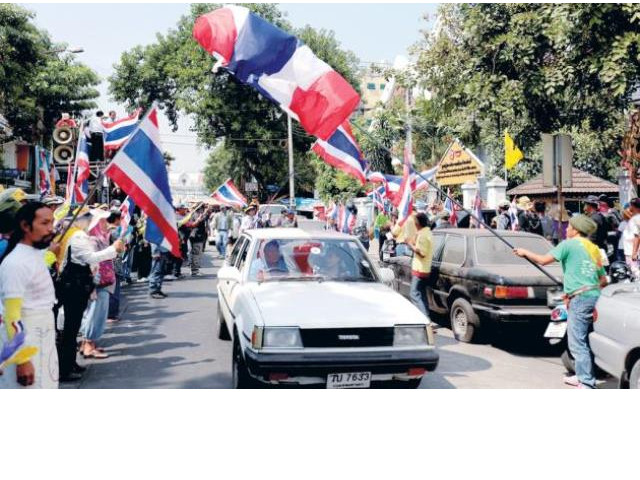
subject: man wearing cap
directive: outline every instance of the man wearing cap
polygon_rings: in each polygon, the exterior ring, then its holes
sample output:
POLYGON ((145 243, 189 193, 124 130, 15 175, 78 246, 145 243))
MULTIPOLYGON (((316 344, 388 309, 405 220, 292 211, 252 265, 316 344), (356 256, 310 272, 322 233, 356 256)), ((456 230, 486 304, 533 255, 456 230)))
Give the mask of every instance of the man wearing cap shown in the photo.
POLYGON ((542 265, 546 265, 558 261, 562 265, 565 297, 568 307, 568 348, 575 359, 576 375, 564 378, 566 384, 580 388, 595 388, 592 355, 588 339, 588 335, 592 327, 594 309, 600 294, 600 288, 606 284, 606 276, 598 247, 587 238, 597 230, 597 224, 585 215, 576 215, 570 219, 567 231, 567 240, 562 242, 545 255, 540 255, 522 248, 513 249, 515 254, 542 265))
POLYGON ((294 210, 290 208, 284 210, 283 214, 279 220, 278 227, 285 228, 297 228, 298 225, 294 210))
POLYGON ((451 215, 449 211, 445 209, 438 213, 436 222, 435 229, 445 229, 454 228, 450 221, 450 217, 451 215))
POLYGON ((511 230, 511 218, 509 214, 510 204, 508 200, 502 200, 498 205, 498 210, 497 223, 496 230, 511 230))
POLYGON ((606 245, 608 233, 607 223, 603 215, 599 210, 600 202, 599 198, 593 195, 591 195, 586 198, 585 202, 584 213, 595 223, 597 228, 593 233, 589 235, 589 240, 590 240, 601 249, 606 250, 606 245))

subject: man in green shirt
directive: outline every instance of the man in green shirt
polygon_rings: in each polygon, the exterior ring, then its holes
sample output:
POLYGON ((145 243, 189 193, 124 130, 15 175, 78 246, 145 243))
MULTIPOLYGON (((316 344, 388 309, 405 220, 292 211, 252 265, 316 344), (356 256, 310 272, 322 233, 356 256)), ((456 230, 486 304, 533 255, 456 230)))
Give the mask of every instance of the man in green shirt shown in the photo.
POLYGON ((389 218, 386 214, 384 210, 380 210, 374 222, 374 235, 376 239, 377 237, 378 242, 379 258, 382 258, 382 250, 385 238, 381 234, 382 229, 390 222, 389 218))
POLYGON ((527 258, 541 265, 545 265, 558 261, 562 265, 565 296, 568 300, 568 347, 575 360, 576 376, 565 377, 565 383, 580 388, 595 388, 595 378, 593 372, 592 354, 587 336, 592 328, 594 309, 600 294, 600 288, 606 284, 606 273, 602 265, 601 255, 598 247, 587 238, 597 230, 597 224, 586 215, 577 215, 570 218, 566 239, 545 255, 539 255, 522 248, 515 248, 514 253, 519 256, 527 258))

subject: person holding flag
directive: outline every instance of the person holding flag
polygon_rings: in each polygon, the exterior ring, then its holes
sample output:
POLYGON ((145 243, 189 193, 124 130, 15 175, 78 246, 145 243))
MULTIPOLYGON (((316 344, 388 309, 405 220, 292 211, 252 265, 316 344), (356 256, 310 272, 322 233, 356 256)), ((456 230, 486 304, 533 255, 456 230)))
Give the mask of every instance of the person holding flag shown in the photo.
POLYGON ((413 257, 411 267, 412 279, 410 293, 410 298, 413 304, 429 319, 429 305, 426 291, 429 284, 430 273, 432 260, 433 241, 428 217, 425 213, 421 212, 415 214, 413 219, 417 233, 415 237, 407 242, 408 246, 413 253, 413 257))
POLYGON ((565 301, 568 306, 568 347, 575 360, 576 375, 564 378, 565 383, 578 388, 595 388, 596 381, 594 375, 593 356, 589 343, 588 335, 593 325, 595 305, 600 295, 600 289, 607 284, 606 274, 598 247, 587 238, 597 230, 597 224, 586 215, 574 215, 569 221, 566 240, 560 243, 544 256, 522 248, 513 249, 515 254, 541 265, 547 265, 557 261, 562 265, 565 301))

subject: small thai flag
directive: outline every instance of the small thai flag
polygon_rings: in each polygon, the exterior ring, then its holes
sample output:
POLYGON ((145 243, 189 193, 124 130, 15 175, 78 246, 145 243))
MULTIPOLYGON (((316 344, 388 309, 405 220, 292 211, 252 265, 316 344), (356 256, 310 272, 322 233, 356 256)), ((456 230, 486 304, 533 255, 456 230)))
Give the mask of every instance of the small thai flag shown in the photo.
POLYGON ((223 204, 226 205, 238 207, 243 207, 247 206, 247 200, 238 189, 230 178, 229 178, 211 194, 211 197, 223 204))
POLYGON ((119 149, 130 137, 136 129, 139 121, 139 117, 141 113, 141 109, 137 109, 134 113, 124 118, 117 120, 112 123, 102 122, 105 130, 104 143, 104 151, 111 151, 119 149))

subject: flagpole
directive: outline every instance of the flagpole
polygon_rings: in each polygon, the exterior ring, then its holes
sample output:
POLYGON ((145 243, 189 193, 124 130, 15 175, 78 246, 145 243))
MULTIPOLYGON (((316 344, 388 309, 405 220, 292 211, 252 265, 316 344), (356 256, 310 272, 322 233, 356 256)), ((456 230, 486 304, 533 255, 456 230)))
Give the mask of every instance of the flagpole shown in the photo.
MULTIPOLYGON (((477 217, 474 213, 466 209, 462 204, 446 193, 445 193, 443 189, 429 179, 425 178, 421 173, 416 171, 415 174, 424 180, 428 184, 436 189, 458 207, 460 211, 464 211, 472 218, 485 227, 488 231, 511 249, 516 248, 512 244, 499 234, 481 218, 477 217)), ((559 286, 563 285, 561 281, 556 278, 540 265, 534 262, 527 257, 523 257, 532 265, 559 286)), ((356 124, 354 124, 363 134, 368 136, 373 141, 377 143, 366 131, 356 124)), ((391 153, 389 149, 381 145, 378 146, 390 153, 391 153)))
POLYGON ((296 204, 295 201, 295 190, 294 167, 293 138, 292 131, 292 121, 291 116, 287 113, 288 140, 289 173, 289 189, 290 199, 289 203, 291 208, 295 209, 296 204))

